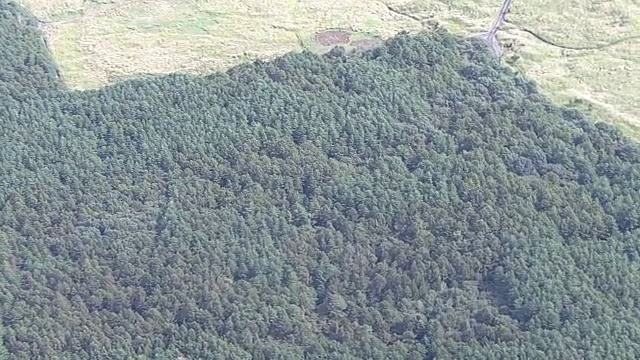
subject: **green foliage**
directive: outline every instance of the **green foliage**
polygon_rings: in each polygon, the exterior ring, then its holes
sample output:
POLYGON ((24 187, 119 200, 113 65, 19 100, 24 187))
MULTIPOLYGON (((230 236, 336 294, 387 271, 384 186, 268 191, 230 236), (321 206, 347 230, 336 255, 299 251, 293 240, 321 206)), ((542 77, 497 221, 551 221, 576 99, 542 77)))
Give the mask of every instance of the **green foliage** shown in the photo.
POLYGON ((38 23, 14 3, 0 0, 0 100, 9 94, 16 99, 22 100, 27 96, 42 95, 58 89, 60 85, 58 81, 58 71, 49 59, 49 55, 44 42, 44 38, 37 32, 38 23))
MULTIPOLYGON (((5 81, 0 134, 0 239, 2 267, 0 290, 4 345, 10 358, 122 359, 127 358, 252 359, 599 358, 635 359, 640 351, 640 211, 640 149, 611 127, 590 122, 576 111, 557 108, 537 92, 535 86, 502 68, 480 44, 437 33, 417 36, 399 35, 377 49, 349 56, 337 50, 322 58, 310 53, 291 54, 267 63, 258 62, 206 77, 176 75, 124 82, 95 92, 64 92, 53 79, 49 60, 14 71, 5 81)), ((2 43, 17 49, 12 62, 31 55, 38 38, 2 32, 2 43)), ((2 27, 15 29, 20 21, 6 16, 2 27)), ((2 69, 18 69, 5 61, 2 69)), ((3 4, 3 14, 14 10, 3 4)))

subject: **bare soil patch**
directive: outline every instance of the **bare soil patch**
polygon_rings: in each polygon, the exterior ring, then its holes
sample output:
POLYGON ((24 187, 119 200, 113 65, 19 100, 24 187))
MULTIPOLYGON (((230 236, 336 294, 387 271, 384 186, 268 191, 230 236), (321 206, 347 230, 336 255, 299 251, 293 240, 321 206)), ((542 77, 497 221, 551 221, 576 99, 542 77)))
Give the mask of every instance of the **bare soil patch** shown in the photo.
POLYGON ((344 44, 349 44, 351 37, 351 33, 341 30, 329 30, 318 33, 314 36, 314 41, 318 44, 324 46, 330 46, 344 44))

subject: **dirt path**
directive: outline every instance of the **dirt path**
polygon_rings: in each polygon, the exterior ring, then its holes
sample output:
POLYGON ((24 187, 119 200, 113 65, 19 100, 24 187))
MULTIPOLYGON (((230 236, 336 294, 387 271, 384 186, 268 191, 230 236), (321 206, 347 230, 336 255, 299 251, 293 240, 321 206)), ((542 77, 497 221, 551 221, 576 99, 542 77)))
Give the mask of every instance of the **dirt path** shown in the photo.
POLYGON ((629 36, 608 42, 595 45, 587 46, 578 46, 563 44, 539 34, 534 31, 527 28, 523 26, 505 19, 505 22, 513 25, 519 30, 527 33, 531 35, 540 41, 548 45, 563 49, 572 50, 599 50, 616 45, 622 43, 635 40, 640 39, 640 35, 629 36))

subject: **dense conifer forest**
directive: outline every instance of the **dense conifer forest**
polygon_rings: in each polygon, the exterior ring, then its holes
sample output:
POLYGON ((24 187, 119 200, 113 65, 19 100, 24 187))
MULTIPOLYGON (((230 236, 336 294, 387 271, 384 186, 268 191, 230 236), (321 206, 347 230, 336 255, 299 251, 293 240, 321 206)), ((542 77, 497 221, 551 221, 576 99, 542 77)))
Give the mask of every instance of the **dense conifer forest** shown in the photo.
POLYGON ((205 77, 174 75, 127 81, 97 91, 73 92, 64 87, 33 20, 19 7, 0 1, 0 263, 1 356, 11 359, 295 359, 635 359, 640 357, 640 148, 611 126, 593 123, 578 111, 554 106, 529 82, 501 66, 480 43, 441 32, 417 35, 399 34, 379 48, 349 55, 337 48, 322 57, 306 52, 241 66, 205 77))

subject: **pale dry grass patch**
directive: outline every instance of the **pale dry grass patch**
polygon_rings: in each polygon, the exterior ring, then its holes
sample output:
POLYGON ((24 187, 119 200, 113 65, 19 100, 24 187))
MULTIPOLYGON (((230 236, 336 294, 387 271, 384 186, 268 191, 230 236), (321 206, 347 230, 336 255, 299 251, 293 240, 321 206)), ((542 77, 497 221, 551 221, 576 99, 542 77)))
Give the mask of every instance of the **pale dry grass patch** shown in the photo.
POLYGON ((367 32, 383 37, 393 36, 399 30, 417 31, 421 28, 419 22, 388 11, 383 3, 358 0, 309 0, 300 2, 296 0, 245 1, 225 0, 188 0, 184 1, 164 0, 119 0, 96 2, 77 0, 21 0, 40 20, 48 22, 50 47, 68 86, 75 89, 88 89, 103 86, 114 81, 137 74, 164 74, 177 71, 201 73, 224 69, 250 59, 269 58, 310 45, 310 40, 316 32, 329 28, 344 28, 356 32, 367 32))
POLYGON ((640 127, 640 6, 633 1, 627 0, 567 0, 563 1, 551 0, 530 0, 531 7, 514 5, 511 21, 551 40, 559 47, 546 44, 514 26, 508 31, 515 41, 523 45, 515 52, 521 56, 521 68, 540 83, 543 90, 553 98, 560 101, 579 99, 588 101, 608 114, 603 120, 614 122, 622 122, 631 127, 640 127), (562 47, 595 48, 624 39, 628 40, 599 49, 581 50, 563 50, 562 47))

